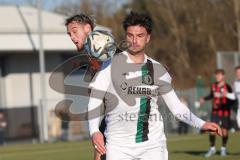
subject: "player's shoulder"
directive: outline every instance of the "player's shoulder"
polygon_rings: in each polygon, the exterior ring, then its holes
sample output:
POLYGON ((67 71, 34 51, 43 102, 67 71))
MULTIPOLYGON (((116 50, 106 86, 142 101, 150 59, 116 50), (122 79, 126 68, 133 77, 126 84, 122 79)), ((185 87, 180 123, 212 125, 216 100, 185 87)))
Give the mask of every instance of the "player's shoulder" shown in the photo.
POLYGON ((157 67, 160 67, 164 69, 168 72, 169 70, 167 66, 160 62, 148 56, 147 57, 148 61, 149 61, 154 64, 156 64, 157 67))
POLYGON ((148 56, 147 55, 147 60, 153 64, 155 68, 160 68, 167 72, 169 71, 168 67, 164 64, 148 56))
POLYGON ((103 71, 110 70, 113 65, 119 65, 119 64, 124 57, 126 57, 125 54, 125 52, 123 51, 120 52, 120 50, 117 54, 116 52, 113 57, 107 60, 102 62, 101 71, 103 71))
POLYGON ((114 66, 120 66, 125 64, 128 63, 128 58, 127 51, 120 51, 122 52, 115 53, 111 60, 111 65, 114 66))
POLYGON ((216 81, 215 82, 211 82, 211 84, 210 85, 212 90, 215 90, 217 88, 218 84, 216 81))
POLYGON ((215 82, 211 82, 211 86, 216 86, 217 84, 216 80, 215 82))
POLYGON ((117 58, 125 56, 127 56, 127 51, 123 51, 119 49, 120 50, 117 50, 113 57, 113 58, 117 58))
POLYGON ((147 56, 147 59, 153 63, 160 64, 162 64, 149 56, 147 56))
POLYGON ((171 75, 169 74, 169 70, 166 65, 165 65, 160 62, 159 62, 156 60, 148 56, 147 57, 148 61, 152 63, 154 68, 155 72, 162 73, 160 77, 160 80, 165 81, 171 83, 172 79, 171 75))

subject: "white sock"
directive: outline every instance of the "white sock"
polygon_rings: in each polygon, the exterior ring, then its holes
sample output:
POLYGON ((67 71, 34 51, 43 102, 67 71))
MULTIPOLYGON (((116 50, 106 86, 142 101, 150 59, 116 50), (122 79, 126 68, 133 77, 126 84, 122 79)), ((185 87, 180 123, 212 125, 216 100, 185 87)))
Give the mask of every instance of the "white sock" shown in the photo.
POLYGON ((214 150, 215 150, 215 146, 214 146, 209 149, 214 150))
POLYGON ((221 150, 226 150, 226 147, 223 147, 222 145, 221 150))

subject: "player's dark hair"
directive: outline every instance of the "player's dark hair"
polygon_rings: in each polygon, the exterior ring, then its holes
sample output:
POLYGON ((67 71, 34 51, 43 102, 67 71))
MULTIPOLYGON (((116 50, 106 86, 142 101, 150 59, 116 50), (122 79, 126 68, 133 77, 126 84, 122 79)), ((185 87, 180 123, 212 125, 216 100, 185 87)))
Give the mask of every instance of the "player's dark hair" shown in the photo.
POLYGON ((128 15, 127 14, 123 22, 123 27, 125 31, 126 31, 129 26, 134 26, 139 25, 145 28, 149 35, 150 33, 151 35, 152 30, 152 26, 153 26, 152 20, 150 16, 144 13, 140 13, 131 11, 128 15))
POLYGON ((70 17, 65 20, 65 26, 66 26, 71 23, 74 22, 76 22, 82 24, 88 24, 90 25, 92 30, 93 30, 95 26, 94 21, 91 17, 85 14, 81 13, 82 14, 78 14, 70 17))
POLYGON ((225 73, 224 69, 216 69, 214 73, 216 74, 220 74, 224 75, 225 73))
POLYGON ((235 71, 239 69, 240 69, 240 65, 235 67, 235 71))

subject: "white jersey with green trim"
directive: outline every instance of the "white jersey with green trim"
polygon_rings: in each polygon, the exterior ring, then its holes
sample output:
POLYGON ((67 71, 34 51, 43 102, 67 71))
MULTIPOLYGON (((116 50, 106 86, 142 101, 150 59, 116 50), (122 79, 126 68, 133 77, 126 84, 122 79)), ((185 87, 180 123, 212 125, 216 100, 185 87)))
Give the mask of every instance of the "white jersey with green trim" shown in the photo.
MULTIPOLYGON (((169 87, 171 83, 171 78, 169 74, 161 64, 152 59, 145 54, 143 63, 140 70, 134 71, 129 70, 129 73, 121 73, 120 70, 118 74, 114 69, 114 75, 113 74, 113 67, 124 67, 122 66, 112 66, 115 65, 119 65, 113 62, 107 67, 99 72, 96 76, 94 80, 90 85, 91 88, 106 92, 105 97, 105 106, 108 107, 115 103, 112 95, 116 96, 118 100, 116 107, 110 111, 106 113, 105 117, 106 125, 105 135, 108 144, 115 144, 119 146, 126 146, 150 144, 150 146, 156 145, 160 146, 165 144, 166 138, 164 132, 163 118, 159 111, 157 100, 160 92, 163 99, 170 110, 176 117, 194 127, 201 128, 205 122, 194 115, 184 104, 180 102, 173 89, 169 87), (143 83, 139 85, 128 84, 128 81, 126 82, 111 77, 116 75, 120 77, 124 75, 126 80, 137 77, 141 77, 143 83), (157 79, 163 82, 157 85, 154 83, 156 74, 154 71, 158 69, 155 67, 163 67, 159 71, 166 71, 159 77, 157 79), (135 102, 132 106, 127 102, 134 94, 139 95, 135 97, 135 102), (165 93, 160 91, 166 89, 165 93), (165 87, 160 85, 166 85, 165 87), (128 98, 127 100, 123 98, 128 98)), ((99 117, 89 120, 89 125, 90 135, 100 130, 99 129, 100 116, 99 117)), ((95 109, 104 101, 101 99, 93 98, 93 92, 91 95, 88 106, 88 111, 95 109)), ((127 52, 123 52, 118 54, 116 58, 123 56, 126 56, 126 63, 134 64, 129 57, 127 52)))

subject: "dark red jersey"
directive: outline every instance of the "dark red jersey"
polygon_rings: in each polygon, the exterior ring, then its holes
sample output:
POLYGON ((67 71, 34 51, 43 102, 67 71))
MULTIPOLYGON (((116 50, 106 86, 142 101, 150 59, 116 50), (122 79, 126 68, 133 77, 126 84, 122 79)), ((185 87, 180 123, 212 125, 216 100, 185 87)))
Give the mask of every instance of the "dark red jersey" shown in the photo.
POLYGON ((223 93, 231 93, 232 91, 232 90, 231 86, 226 83, 225 82, 222 86, 218 86, 218 83, 216 82, 211 85, 211 90, 209 95, 203 98, 206 100, 208 100, 212 99, 213 101, 212 115, 217 115, 221 117, 224 116, 230 116, 231 104, 232 101, 226 97, 227 96, 223 93))

